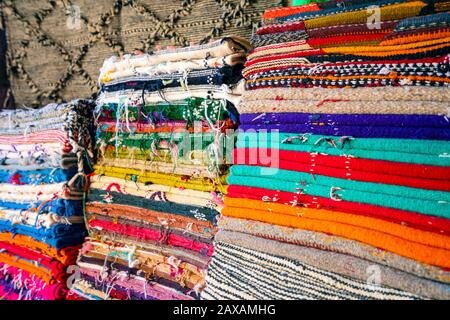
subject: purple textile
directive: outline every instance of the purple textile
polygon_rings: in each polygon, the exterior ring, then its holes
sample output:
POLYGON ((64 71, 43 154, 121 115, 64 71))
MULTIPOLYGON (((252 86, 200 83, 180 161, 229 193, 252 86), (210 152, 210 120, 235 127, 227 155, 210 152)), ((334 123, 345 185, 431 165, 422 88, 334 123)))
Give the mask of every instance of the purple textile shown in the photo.
POLYGON ((364 138, 387 138, 410 139, 443 140, 450 140, 450 129, 446 128, 428 128, 392 126, 348 126, 336 125, 332 126, 328 125, 323 126, 319 125, 291 124, 241 124, 240 129, 246 131, 250 129, 257 130, 278 130, 279 132, 290 133, 297 133, 302 134, 307 133, 319 135, 342 136, 348 136, 364 138))
POLYGON ((366 114, 322 114, 300 113, 253 113, 249 114, 241 114, 240 119, 240 123, 246 125, 267 124, 302 124, 306 125, 318 123, 323 123, 327 125, 360 126, 388 126, 430 128, 450 128, 450 120, 444 116, 430 115, 404 115, 386 114, 382 115, 366 114))

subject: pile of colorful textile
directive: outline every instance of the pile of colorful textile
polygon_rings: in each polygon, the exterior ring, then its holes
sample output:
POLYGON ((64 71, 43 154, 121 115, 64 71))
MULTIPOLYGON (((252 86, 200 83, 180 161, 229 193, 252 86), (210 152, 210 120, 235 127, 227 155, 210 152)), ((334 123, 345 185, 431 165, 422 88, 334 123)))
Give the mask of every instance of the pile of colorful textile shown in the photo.
POLYGON ((224 208, 218 224, 219 228, 202 298, 215 299, 450 299, 450 124, 448 116, 450 101, 450 28, 449 1, 405 1, 393 0, 371 1, 341 0, 290 8, 270 10, 264 14, 264 25, 253 38, 254 50, 249 54, 245 70, 246 90, 238 107, 242 131, 239 135, 224 208))
POLYGON ((39 110, 26 110, 0 112, 0 298, 10 300, 45 300, 64 299, 68 291, 68 281, 70 277, 67 268, 75 263, 80 248, 86 235, 83 213, 83 196, 86 188, 90 162, 93 162, 93 102, 77 100, 64 104, 50 104, 39 110))
POLYGON ((233 132, 238 122, 238 115, 234 105, 243 89, 242 71, 246 54, 251 47, 244 39, 229 37, 208 44, 176 49, 170 49, 148 54, 139 53, 106 59, 100 75, 101 90, 96 107, 98 160, 95 170, 86 207, 86 216, 90 236, 84 244, 77 263, 80 268, 80 279, 73 288, 71 299, 174 299, 187 300, 198 299, 204 286, 205 271, 213 251, 212 241, 216 231, 216 218, 223 205, 224 183, 231 161, 235 137, 233 132), (230 150, 228 159, 224 150, 230 150))

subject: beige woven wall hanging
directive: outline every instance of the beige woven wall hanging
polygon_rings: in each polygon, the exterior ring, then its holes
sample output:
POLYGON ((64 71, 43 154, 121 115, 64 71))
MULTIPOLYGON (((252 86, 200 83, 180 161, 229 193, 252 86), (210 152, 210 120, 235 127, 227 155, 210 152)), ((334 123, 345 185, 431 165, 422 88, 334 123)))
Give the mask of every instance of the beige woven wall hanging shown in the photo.
POLYGON ((216 38, 228 35, 235 35, 250 37, 252 31, 260 22, 260 16, 265 9, 280 5, 280 0, 184 0, 166 0, 162 1, 144 0, 62 0, 56 1, 32 0, 7 0, 0 3, 0 7, 5 17, 8 42, 8 56, 12 89, 17 105, 41 105, 53 101, 62 102, 78 97, 82 98, 93 97, 98 90, 97 83, 98 71, 104 59, 112 55, 135 50, 149 51, 170 45, 183 46, 193 43, 204 43, 216 38))

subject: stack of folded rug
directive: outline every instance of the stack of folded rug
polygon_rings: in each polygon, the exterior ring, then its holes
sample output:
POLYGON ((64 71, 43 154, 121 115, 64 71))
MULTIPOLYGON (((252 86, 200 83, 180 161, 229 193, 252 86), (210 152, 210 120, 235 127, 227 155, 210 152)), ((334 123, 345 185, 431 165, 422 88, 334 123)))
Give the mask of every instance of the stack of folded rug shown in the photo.
POLYGON ((249 55, 245 70, 246 90, 238 107, 242 131, 239 135, 222 216, 202 298, 213 299, 450 299, 450 146, 450 123, 448 118, 450 71, 450 28, 449 1, 409 1, 389 0, 375 1, 341 0, 267 11, 264 16, 264 25, 253 38, 254 49, 249 55))
POLYGON ((40 110, 26 110, 0 112, 0 298, 10 300, 43 300, 64 299, 68 291, 69 278, 68 267, 76 262, 77 255, 86 234, 83 216, 83 197, 87 184, 86 174, 89 170, 89 164, 93 158, 93 145, 92 141, 93 127, 92 115, 93 105, 88 101, 78 100, 63 104, 50 104, 40 110))
POLYGON ((205 45, 166 50, 148 54, 138 53, 107 59, 101 69, 100 80, 102 88, 97 103, 96 116, 98 124, 97 137, 98 158, 86 208, 86 217, 90 234, 81 251, 78 261, 81 277, 72 290, 74 299, 198 299, 204 286, 204 275, 213 250, 212 242, 216 229, 216 218, 223 205, 224 181, 231 162, 234 139, 232 132, 239 120, 234 104, 240 96, 238 81, 243 89, 242 72, 249 43, 242 39, 229 37, 205 45), (226 160, 226 145, 231 152, 226 160))

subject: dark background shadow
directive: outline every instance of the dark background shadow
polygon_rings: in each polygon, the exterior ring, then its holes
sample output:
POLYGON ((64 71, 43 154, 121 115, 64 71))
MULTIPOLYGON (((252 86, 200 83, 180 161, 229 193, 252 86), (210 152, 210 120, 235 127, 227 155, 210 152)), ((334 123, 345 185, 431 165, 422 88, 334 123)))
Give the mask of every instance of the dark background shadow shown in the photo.
POLYGON ((11 91, 8 90, 10 86, 7 75, 6 54, 7 47, 6 38, 6 33, 4 21, 3 17, 0 11, 0 109, 14 109, 14 100, 11 91))

